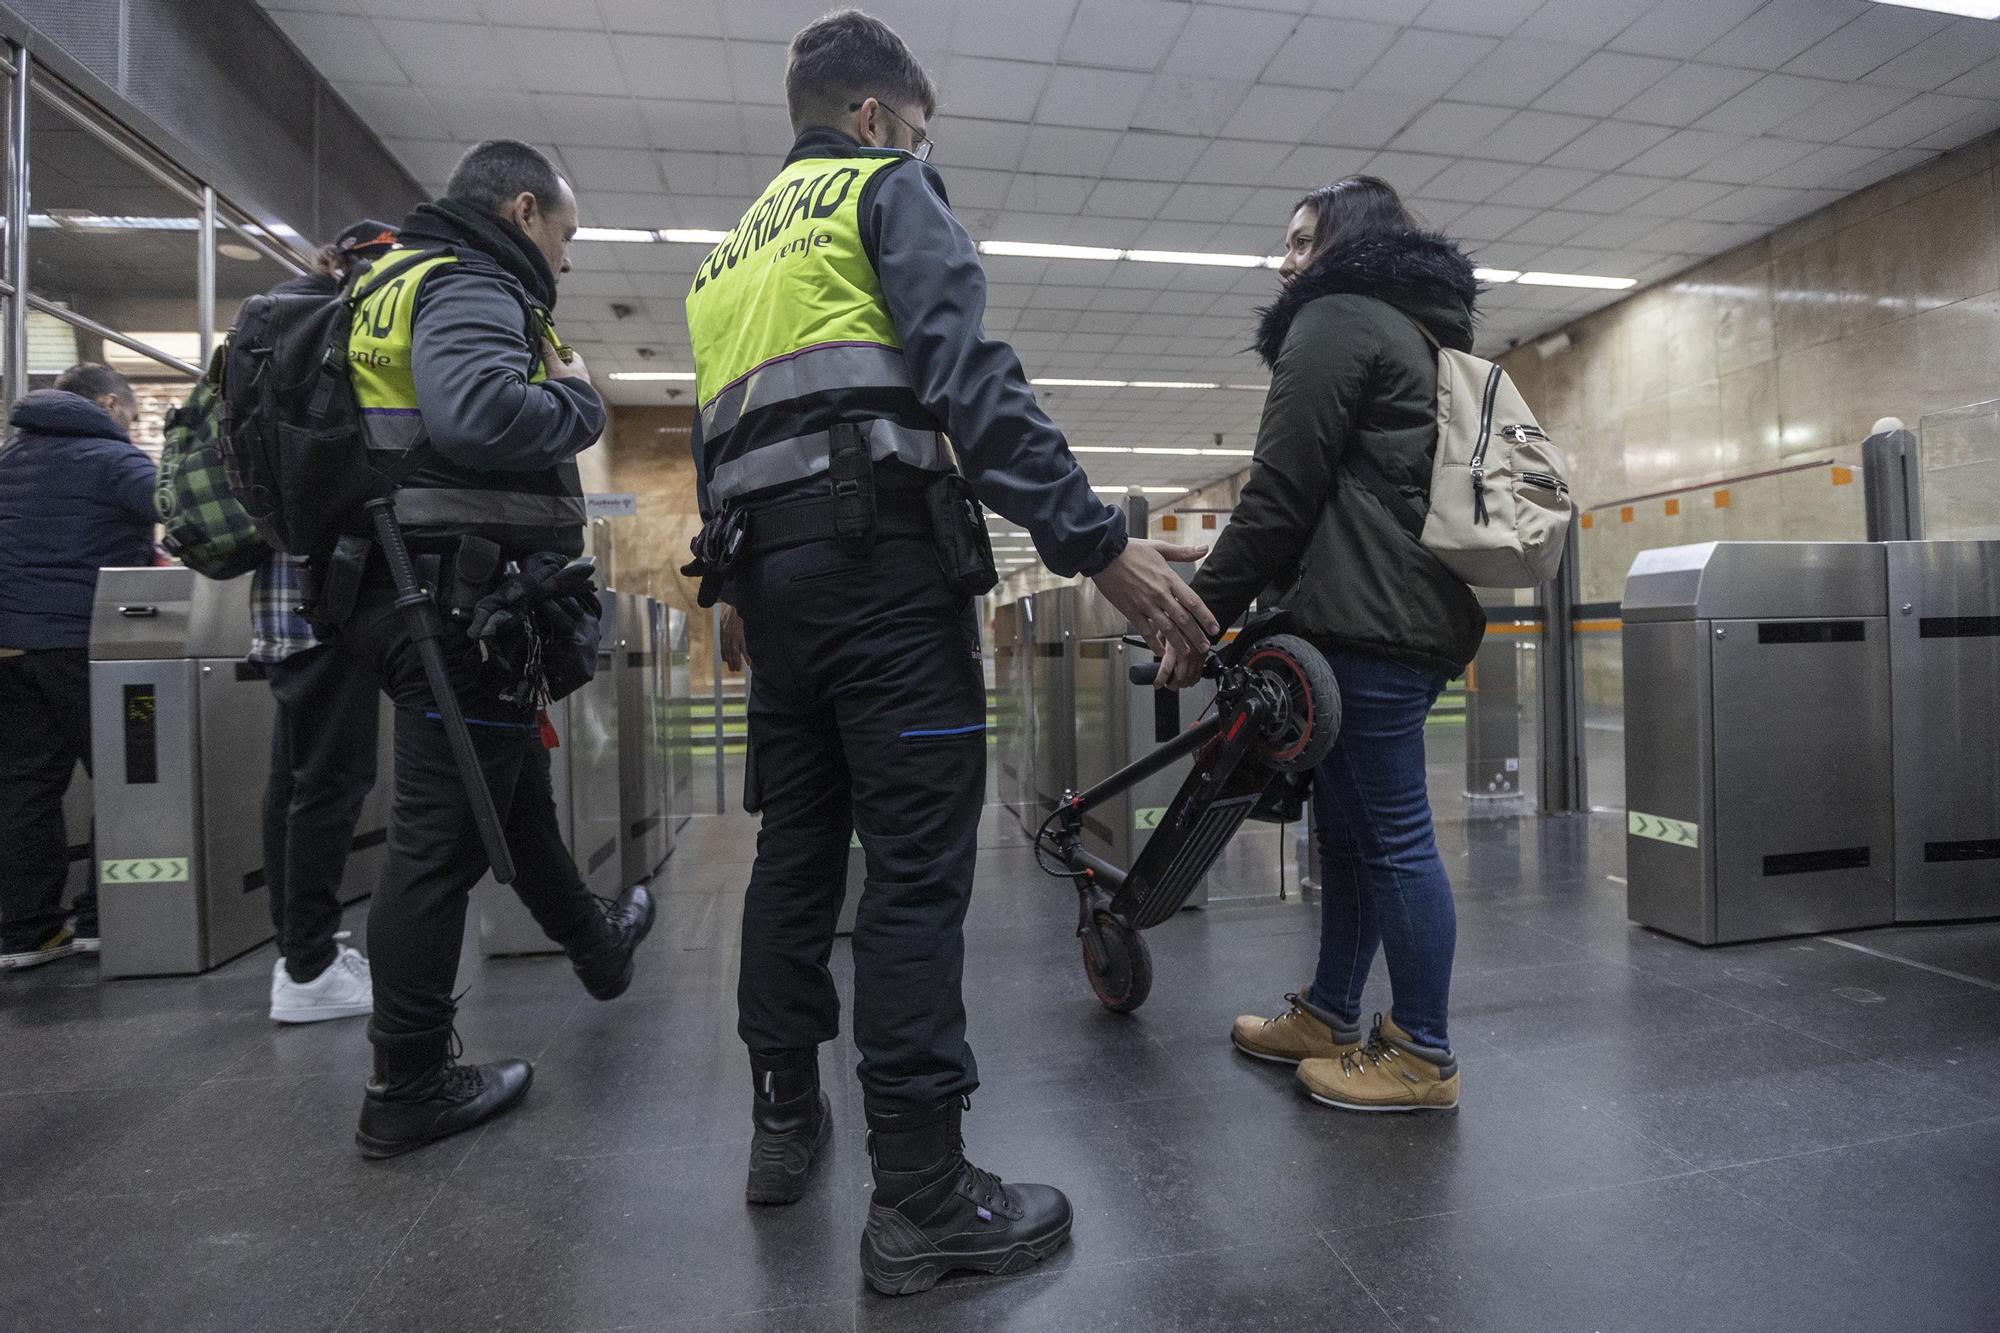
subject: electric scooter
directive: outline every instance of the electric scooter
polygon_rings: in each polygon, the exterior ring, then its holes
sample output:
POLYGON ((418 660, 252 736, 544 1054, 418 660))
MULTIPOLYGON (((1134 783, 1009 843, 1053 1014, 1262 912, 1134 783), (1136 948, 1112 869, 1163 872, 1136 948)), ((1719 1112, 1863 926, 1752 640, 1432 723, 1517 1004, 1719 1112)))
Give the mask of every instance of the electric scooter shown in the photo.
MULTIPOLYGON (((1130 1013, 1144 1003, 1152 984, 1151 954, 1140 933, 1177 913, 1247 818, 1297 819, 1312 770, 1334 745, 1340 727, 1340 697, 1334 674, 1320 651, 1298 636, 1267 632, 1258 636, 1255 621, 1235 641, 1207 653, 1202 675, 1218 684, 1215 700, 1200 722, 1156 750, 1083 791, 1069 791, 1040 827, 1035 841, 1038 863, 1053 876, 1073 879, 1079 899, 1078 930, 1087 980, 1101 1003, 1113 1012, 1130 1013), (1090 853, 1084 846, 1085 817, 1095 808, 1192 754, 1193 767, 1129 871, 1090 853)), ((1133 684, 1149 687, 1157 677, 1158 662, 1131 667, 1133 684)))

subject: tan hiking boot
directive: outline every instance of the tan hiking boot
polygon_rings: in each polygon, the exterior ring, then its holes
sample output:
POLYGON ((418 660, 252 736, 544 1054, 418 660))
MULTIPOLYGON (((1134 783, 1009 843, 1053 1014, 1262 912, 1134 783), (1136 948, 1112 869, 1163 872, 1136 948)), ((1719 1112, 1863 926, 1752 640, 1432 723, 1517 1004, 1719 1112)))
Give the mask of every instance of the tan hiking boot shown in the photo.
POLYGON ((1334 1059, 1308 1059, 1298 1066, 1298 1078, 1315 1101, 1342 1109, 1393 1112, 1454 1109, 1459 1103, 1460 1078, 1456 1060, 1446 1051, 1417 1045, 1394 1021, 1377 1014, 1369 1042, 1358 1050, 1334 1059))
POLYGON ((1308 1003, 1296 993, 1286 995, 1290 1008, 1278 1017, 1266 1019, 1256 1015, 1239 1016, 1234 1023, 1231 1040, 1240 1051, 1257 1059, 1295 1065, 1304 1060, 1317 1058, 1334 1059, 1360 1050, 1363 1044, 1359 1027, 1342 1027, 1335 1016, 1308 1003))

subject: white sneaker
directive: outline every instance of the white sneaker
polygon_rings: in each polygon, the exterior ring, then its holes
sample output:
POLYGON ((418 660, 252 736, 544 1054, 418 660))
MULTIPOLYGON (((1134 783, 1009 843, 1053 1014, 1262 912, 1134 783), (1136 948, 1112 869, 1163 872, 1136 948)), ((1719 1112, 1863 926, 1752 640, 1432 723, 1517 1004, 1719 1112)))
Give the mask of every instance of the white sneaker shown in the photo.
POLYGON ((51 936, 38 947, 0 954, 0 970, 24 970, 46 964, 71 955, 75 950, 74 940, 68 928, 64 927, 51 936))
MULTIPOLYGON (((306 1023, 369 1015, 373 1009, 371 972, 367 960, 357 951, 338 942, 336 960, 309 984, 293 981, 280 958, 273 970, 270 1018, 279 1023, 306 1023)), ((336 942, 350 938, 350 931, 336 934, 336 942)))

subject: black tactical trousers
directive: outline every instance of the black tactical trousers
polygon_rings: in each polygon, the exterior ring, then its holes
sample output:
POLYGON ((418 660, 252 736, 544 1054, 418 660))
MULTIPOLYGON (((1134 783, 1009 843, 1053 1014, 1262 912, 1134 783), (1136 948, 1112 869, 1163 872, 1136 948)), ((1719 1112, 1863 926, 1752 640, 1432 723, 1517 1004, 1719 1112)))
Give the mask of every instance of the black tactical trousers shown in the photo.
POLYGON ((893 539, 858 557, 824 541, 752 557, 732 576, 732 601, 743 618, 752 667, 748 722, 763 822, 744 910, 738 1032, 752 1052, 772 1055, 814 1047, 838 1032, 839 1002, 827 965, 844 891, 850 837, 857 833, 868 864, 852 942, 855 966, 854 1039, 861 1053, 859 1073, 870 1109, 892 1113, 970 1093, 977 1085, 976 1067, 965 1037, 962 927, 972 883, 986 769, 985 694, 974 603, 947 588, 929 540, 893 539))
POLYGON ((361 807, 376 781, 379 711, 376 682, 353 657, 328 644, 318 644, 264 668, 277 707, 270 772, 264 803, 264 868, 274 930, 290 976, 301 983, 314 979, 334 961, 341 913, 340 890, 361 807))
MULTIPOLYGON (((374 1029, 391 1034, 433 1030, 453 1020, 453 993, 470 891, 489 868, 464 786, 428 685, 417 648, 390 591, 367 591, 343 635, 375 671, 395 707, 393 801, 387 865, 370 908, 368 942, 374 993, 374 1029)), ((474 644, 449 624, 443 635, 448 674, 465 716, 517 868, 514 890, 550 939, 567 949, 590 945, 604 929, 603 917, 563 844, 550 786, 550 761, 530 710, 500 697, 507 685, 482 666, 474 644)))

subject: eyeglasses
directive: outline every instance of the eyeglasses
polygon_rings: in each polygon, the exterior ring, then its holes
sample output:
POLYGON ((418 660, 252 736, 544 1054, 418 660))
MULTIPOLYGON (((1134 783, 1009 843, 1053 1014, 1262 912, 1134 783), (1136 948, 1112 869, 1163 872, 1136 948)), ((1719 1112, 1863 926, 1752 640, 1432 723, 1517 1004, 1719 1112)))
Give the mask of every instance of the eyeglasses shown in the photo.
MULTIPOLYGON (((915 136, 915 146, 911 151, 913 156, 920 162, 927 162, 935 145, 934 140, 902 116, 892 106, 878 98, 875 102, 886 112, 915 136)), ((848 110, 852 112, 860 110, 866 102, 857 102, 849 105, 848 110)))

